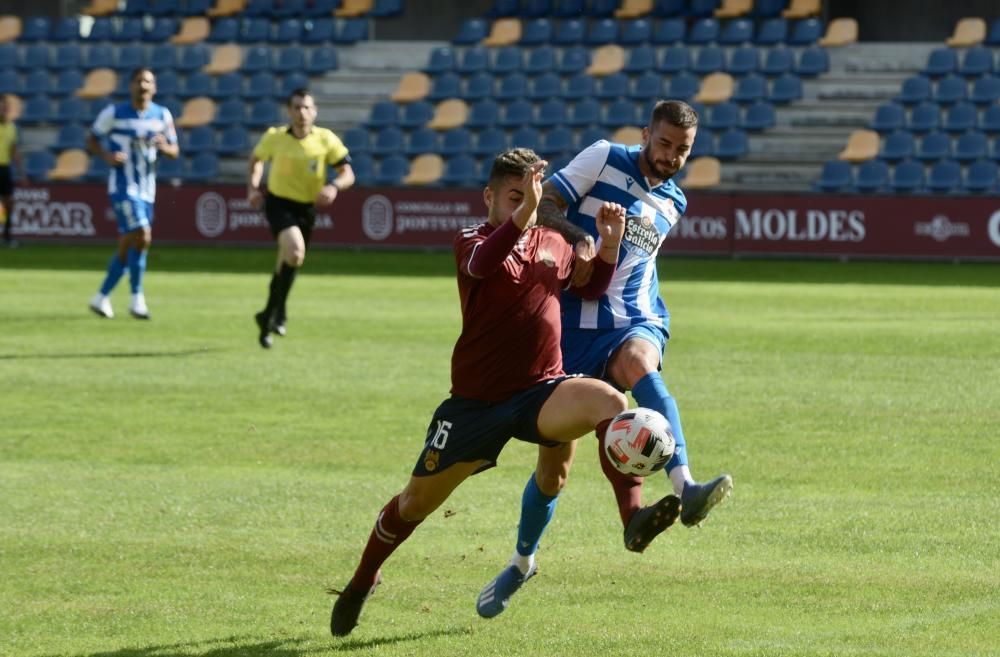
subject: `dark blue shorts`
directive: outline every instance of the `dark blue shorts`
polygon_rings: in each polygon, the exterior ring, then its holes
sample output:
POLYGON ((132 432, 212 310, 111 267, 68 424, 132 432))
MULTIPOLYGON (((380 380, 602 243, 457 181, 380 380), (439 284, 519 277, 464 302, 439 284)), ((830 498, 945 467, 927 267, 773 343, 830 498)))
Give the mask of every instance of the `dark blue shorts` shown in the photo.
POLYGON ((543 438, 538 434, 537 419, 541 408, 555 389, 561 382, 579 375, 563 376, 540 383, 501 402, 492 403, 453 396, 439 405, 428 428, 425 445, 411 473, 415 476, 427 476, 444 470, 456 463, 483 460, 489 462, 476 472, 495 466, 500 453, 511 437, 527 442, 548 446, 560 444, 543 438))

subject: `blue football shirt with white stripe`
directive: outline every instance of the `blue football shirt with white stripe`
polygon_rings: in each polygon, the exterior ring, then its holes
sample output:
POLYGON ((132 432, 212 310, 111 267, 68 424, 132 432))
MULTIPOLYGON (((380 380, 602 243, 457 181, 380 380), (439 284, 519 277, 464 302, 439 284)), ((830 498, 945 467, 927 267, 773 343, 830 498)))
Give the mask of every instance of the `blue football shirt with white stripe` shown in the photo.
POLYGON ((91 129, 97 137, 105 140, 106 146, 111 152, 123 152, 127 160, 120 166, 112 167, 109 173, 108 192, 112 202, 127 199, 153 203, 155 199, 157 149, 152 139, 157 135, 163 135, 170 144, 178 142, 170 110, 160 105, 151 102, 145 111, 139 112, 130 101, 107 106, 97 117, 91 129))

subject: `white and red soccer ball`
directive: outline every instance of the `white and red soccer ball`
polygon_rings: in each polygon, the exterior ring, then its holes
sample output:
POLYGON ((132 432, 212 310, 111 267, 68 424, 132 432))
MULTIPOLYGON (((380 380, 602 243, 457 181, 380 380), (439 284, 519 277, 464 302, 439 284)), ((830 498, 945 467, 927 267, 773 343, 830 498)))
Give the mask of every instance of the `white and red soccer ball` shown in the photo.
POLYGON ((631 476, 645 476, 662 469, 674 453, 676 443, 669 423, 663 415, 653 410, 645 408, 634 408, 623 412, 612 419, 603 439, 603 447, 611 463, 622 473, 631 476))

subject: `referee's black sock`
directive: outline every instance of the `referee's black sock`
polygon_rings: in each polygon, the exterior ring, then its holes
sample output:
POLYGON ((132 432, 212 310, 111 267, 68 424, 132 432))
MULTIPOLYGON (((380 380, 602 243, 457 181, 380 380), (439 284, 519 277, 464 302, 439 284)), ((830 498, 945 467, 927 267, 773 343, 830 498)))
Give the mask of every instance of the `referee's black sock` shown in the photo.
POLYGON ((281 298, 280 287, 280 281, 278 273, 273 273, 270 281, 268 298, 264 311, 265 316, 269 321, 274 317, 274 313, 280 305, 279 299, 281 298))
MULTIPOLYGON (((298 269, 283 262, 276 276, 278 280, 278 291, 279 295, 276 301, 274 309, 276 313, 281 313, 280 319, 284 319, 283 313, 290 290, 294 282, 298 269)), ((279 318, 277 314, 273 317, 279 318)))

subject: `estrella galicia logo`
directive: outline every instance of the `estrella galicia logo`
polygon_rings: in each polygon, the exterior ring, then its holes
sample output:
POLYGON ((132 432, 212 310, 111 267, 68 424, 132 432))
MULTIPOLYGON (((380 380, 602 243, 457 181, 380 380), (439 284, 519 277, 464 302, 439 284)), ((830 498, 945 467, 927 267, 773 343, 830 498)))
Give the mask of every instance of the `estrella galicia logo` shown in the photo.
POLYGON ((652 218, 630 214, 626 219, 625 231, 623 240, 625 248, 631 253, 645 257, 653 255, 657 250, 661 242, 661 236, 652 218))

